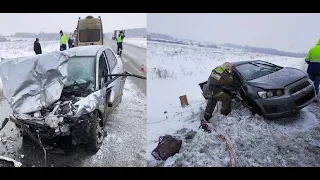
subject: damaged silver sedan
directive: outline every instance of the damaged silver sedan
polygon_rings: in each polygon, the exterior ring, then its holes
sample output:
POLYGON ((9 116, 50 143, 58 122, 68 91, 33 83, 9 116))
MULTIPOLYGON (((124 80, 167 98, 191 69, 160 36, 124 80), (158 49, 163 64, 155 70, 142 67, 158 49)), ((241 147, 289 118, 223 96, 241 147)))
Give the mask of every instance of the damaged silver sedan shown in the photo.
POLYGON ((96 152, 100 147, 106 134, 105 123, 108 116, 117 105, 121 102, 122 98, 125 81, 128 76, 133 76, 138 78, 147 79, 144 77, 132 74, 124 71, 121 59, 107 46, 86 46, 73 48, 62 52, 57 51, 46 54, 10 59, 4 61, 0 66, 0 73, 3 84, 3 94, 10 104, 13 110, 13 115, 5 121, 12 120, 22 131, 24 135, 35 141, 42 147, 47 143, 55 143, 63 138, 71 140, 69 142, 75 145, 81 144, 85 144, 88 150, 96 152))

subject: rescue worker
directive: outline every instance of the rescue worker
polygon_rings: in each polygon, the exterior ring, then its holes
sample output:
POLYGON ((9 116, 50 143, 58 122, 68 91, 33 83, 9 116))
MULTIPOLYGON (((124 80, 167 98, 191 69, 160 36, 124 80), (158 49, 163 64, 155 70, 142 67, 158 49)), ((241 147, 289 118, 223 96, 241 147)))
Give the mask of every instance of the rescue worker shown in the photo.
POLYGON ((211 74, 208 79, 208 83, 204 86, 203 90, 204 94, 207 98, 207 103, 204 114, 204 120, 201 120, 201 126, 205 131, 210 132, 212 132, 211 131, 206 123, 207 122, 212 118, 212 112, 213 114, 215 108, 218 101, 222 102, 220 114, 227 116, 231 111, 231 104, 232 98, 229 94, 225 93, 225 90, 229 90, 231 91, 233 90, 232 85, 233 82, 232 65, 230 62, 226 62, 212 70, 211 74))
POLYGON ((72 36, 71 32, 68 40, 68 45, 69 49, 72 48, 72 42, 73 44, 72 36))
POLYGON ((123 41, 123 40, 125 36, 124 32, 122 31, 120 31, 120 33, 122 41, 123 41))
POLYGON ((39 40, 37 37, 36 40, 34 43, 34 48, 33 48, 36 55, 38 54, 42 54, 42 51, 41 46, 39 42, 39 40))
POLYGON ((122 33, 120 30, 120 32, 117 38, 116 37, 117 45, 117 53, 120 57, 123 49, 122 46, 122 44, 123 36, 122 38, 122 33))
POLYGON ((75 35, 73 33, 71 40, 72 38, 72 47, 75 47, 75 43, 76 39, 75 35))
POLYGON ((64 31, 60 30, 60 51, 63 51, 67 49, 66 42, 67 44, 66 39, 66 35, 62 32, 64 31))
POLYGON ((305 61, 308 65, 307 74, 308 72, 309 77, 314 83, 315 88, 315 92, 317 96, 316 102, 319 101, 318 98, 319 89, 320 81, 320 39, 319 39, 315 46, 310 49, 305 58, 305 61))

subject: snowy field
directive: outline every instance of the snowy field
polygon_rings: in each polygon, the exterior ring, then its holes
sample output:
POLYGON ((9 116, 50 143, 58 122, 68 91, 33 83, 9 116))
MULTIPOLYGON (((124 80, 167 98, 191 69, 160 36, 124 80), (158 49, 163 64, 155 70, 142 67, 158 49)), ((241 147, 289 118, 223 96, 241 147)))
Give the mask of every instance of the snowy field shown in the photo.
POLYGON ((140 47, 145 48, 147 48, 147 39, 145 38, 124 38, 123 42, 129 44, 140 47))
MULTIPOLYGON (((0 42, 0 64, 2 59, 13 58, 34 55, 33 47, 34 43, 34 39, 23 39, 23 41, 19 41, 4 42, 0 42)), ((40 41, 42 49, 43 54, 56 50, 59 50, 60 46, 58 41, 44 41, 42 42, 40 41)), ((0 80, 0 94, 1 92, 2 86, 1 79, 0 80)), ((20 40, 20 38, 16 39, 20 40)))
POLYGON ((235 101, 232 105, 233 112, 227 117, 222 117, 219 112, 212 117, 210 126, 214 127, 219 132, 206 133, 199 129, 200 121, 206 102, 201 94, 199 83, 206 81, 212 69, 227 60, 233 62, 243 60, 257 59, 264 60, 278 65, 297 68, 305 70, 306 66, 303 58, 295 58, 245 52, 241 50, 223 47, 216 49, 148 41, 147 57, 148 61, 148 80, 147 93, 148 115, 147 136, 148 142, 146 158, 149 166, 230 166, 230 158, 225 144, 220 137, 221 134, 226 138, 231 149, 232 166, 320 166, 320 133, 319 120, 320 114, 319 110, 320 105, 314 103, 303 109, 299 116, 275 121, 269 121, 257 115, 253 117, 249 110, 243 107, 235 101), (166 134, 173 135, 183 140, 182 148, 179 153, 165 161, 156 161, 150 153, 157 145, 159 137, 166 134), (190 106, 181 108, 179 99, 180 95, 187 95, 190 106))

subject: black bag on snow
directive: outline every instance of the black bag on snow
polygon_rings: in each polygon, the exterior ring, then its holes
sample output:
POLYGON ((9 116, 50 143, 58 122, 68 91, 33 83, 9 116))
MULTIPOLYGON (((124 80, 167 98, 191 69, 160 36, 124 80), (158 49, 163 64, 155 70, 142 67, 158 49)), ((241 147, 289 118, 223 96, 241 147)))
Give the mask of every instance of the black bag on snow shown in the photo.
POLYGON ((157 146, 152 152, 153 157, 158 160, 165 160, 177 153, 178 153, 180 149, 182 144, 182 140, 177 139, 170 135, 164 135, 166 136, 162 136, 159 138, 159 142, 157 146))

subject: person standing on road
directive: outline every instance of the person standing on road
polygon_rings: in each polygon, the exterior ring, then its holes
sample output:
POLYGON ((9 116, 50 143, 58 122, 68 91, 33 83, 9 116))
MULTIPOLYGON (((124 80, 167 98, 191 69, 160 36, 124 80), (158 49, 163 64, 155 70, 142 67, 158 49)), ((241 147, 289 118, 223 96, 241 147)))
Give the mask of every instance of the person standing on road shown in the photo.
POLYGON ((72 35, 71 32, 68 40, 68 45, 69 49, 73 47, 72 44, 73 44, 72 40, 73 42, 72 37, 72 35))
POLYGON ((117 38, 116 37, 117 45, 117 55, 121 56, 123 48, 122 47, 122 42, 123 36, 122 38, 122 33, 120 30, 120 32, 117 38))
POLYGON ((309 77, 314 83, 315 88, 315 92, 317 96, 317 99, 314 101, 319 101, 318 98, 319 89, 320 81, 320 39, 319 39, 315 46, 310 49, 305 58, 305 61, 308 65, 307 74, 308 72, 309 77))
POLYGON ((215 108, 218 101, 222 102, 221 110, 220 114, 227 116, 231 111, 231 106, 232 98, 229 94, 225 93, 224 89, 228 89, 229 91, 233 91, 232 84, 233 82, 232 65, 230 62, 226 62, 212 70, 211 74, 208 79, 208 83, 204 86, 204 93, 203 95, 208 99, 204 114, 204 120, 201 120, 201 126, 205 131, 209 132, 211 131, 206 123, 207 122, 212 118, 212 112, 213 114, 215 108))
POLYGON ((60 51, 63 51, 67 49, 66 42, 66 35, 64 34, 62 30, 60 30, 60 51))
POLYGON ((38 54, 42 54, 42 51, 41 46, 39 42, 39 40, 37 37, 34 43, 34 48, 33 48, 36 55, 38 54))

